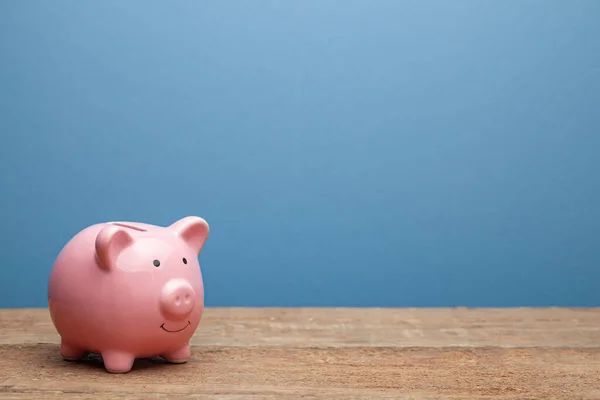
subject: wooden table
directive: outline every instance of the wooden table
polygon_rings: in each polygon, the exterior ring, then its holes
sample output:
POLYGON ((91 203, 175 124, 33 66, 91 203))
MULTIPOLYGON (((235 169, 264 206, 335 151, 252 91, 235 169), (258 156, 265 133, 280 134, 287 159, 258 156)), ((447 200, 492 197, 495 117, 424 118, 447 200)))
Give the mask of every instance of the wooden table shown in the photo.
POLYGON ((525 398, 600 399, 600 309, 276 309, 212 308, 206 310, 204 318, 193 339, 192 360, 182 365, 166 364, 157 360, 138 360, 129 374, 106 374, 98 357, 80 362, 63 361, 58 354, 59 339, 45 309, 0 310, 0 398, 5 399, 106 399, 110 398, 133 399, 382 399, 521 399, 525 398))

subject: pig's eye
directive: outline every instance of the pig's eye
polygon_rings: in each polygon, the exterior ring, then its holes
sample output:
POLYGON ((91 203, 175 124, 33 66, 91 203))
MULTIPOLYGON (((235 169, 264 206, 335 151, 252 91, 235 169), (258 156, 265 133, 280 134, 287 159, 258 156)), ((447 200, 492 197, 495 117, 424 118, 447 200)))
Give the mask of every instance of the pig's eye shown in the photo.
POLYGON ((159 267, 160 265, 160 261, 156 259, 153 261, 153 265, 156 267, 159 267))
POLYGON ((184 264, 187 264, 187 260, 188 259, 184 258, 182 260, 184 264))

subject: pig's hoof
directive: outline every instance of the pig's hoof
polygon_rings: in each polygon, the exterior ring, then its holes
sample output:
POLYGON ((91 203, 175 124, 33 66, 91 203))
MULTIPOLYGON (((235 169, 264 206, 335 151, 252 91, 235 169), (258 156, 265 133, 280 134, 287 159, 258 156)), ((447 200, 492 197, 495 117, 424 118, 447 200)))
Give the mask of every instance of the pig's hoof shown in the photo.
POLYGON ((180 348, 173 351, 162 354, 163 358, 170 363, 179 364, 187 362, 190 356, 190 348, 189 344, 187 344, 180 348))
POLYGON ((101 352, 101 354, 105 368, 107 372, 114 373, 125 373, 129 372, 132 368, 135 358, 132 354, 124 352, 112 350, 101 352))
POLYGON ((82 358, 86 355, 85 351, 79 348, 70 345, 64 342, 61 342, 60 350, 60 354, 63 359, 70 361, 74 361, 78 360, 82 358))

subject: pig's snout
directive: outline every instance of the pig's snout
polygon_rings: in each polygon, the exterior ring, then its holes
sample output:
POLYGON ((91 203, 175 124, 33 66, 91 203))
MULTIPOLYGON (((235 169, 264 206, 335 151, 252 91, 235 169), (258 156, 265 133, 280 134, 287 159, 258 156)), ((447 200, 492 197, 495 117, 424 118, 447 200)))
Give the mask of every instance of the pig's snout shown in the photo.
POLYGON ((172 279, 167 282, 163 288, 160 302, 163 313, 168 317, 175 319, 185 319, 192 312, 195 302, 195 292, 190 284, 186 280, 180 279, 172 279))

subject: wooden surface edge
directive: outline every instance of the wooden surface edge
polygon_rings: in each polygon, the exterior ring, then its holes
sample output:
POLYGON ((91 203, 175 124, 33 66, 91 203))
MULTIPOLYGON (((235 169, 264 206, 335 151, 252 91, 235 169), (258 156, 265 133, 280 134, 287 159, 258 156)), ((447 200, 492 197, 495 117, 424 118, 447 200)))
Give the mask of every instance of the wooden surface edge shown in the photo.
MULTIPOLYGON (((346 347, 451 347, 462 346, 592 348, 600 346, 600 308, 322 308, 268 308, 210 307, 205 309, 203 318, 191 341, 191 345, 212 346, 245 346, 346 347)), ((0 344, 58 343, 60 339, 50 319, 48 309, 0 309, 0 344)))

